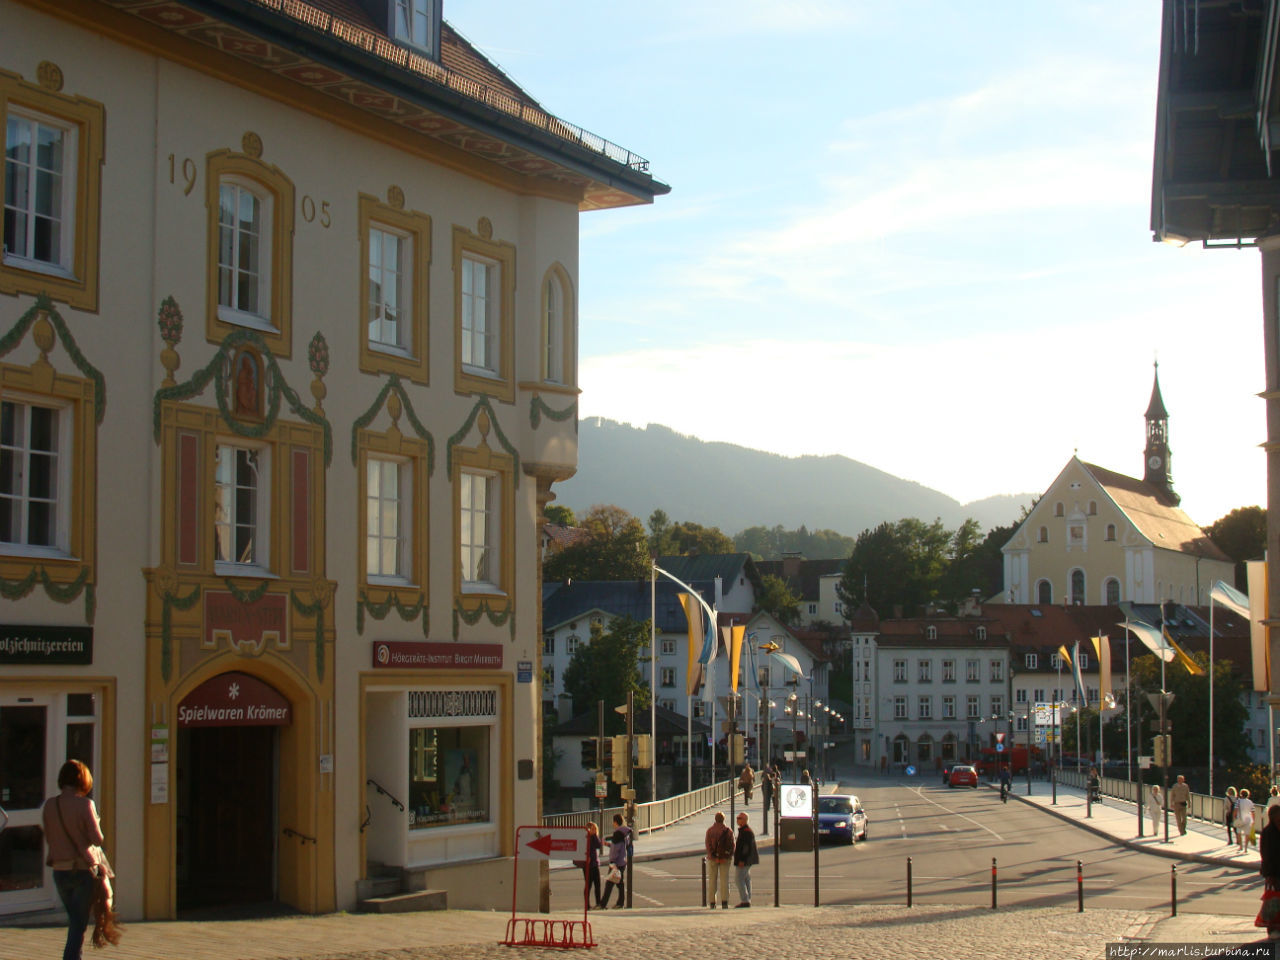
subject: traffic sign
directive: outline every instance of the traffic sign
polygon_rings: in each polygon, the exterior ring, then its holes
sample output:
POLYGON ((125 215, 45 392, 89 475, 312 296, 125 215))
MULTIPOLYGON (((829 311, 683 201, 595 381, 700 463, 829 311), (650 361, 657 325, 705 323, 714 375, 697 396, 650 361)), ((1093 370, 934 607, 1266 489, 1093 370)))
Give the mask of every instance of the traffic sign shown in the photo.
POLYGON ((520 827, 517 832, 517 854, 532 859, 584 859, 586 855, 586 829, 582 827, 520 827))
POLYGON ((910 765, 905 768, 905 774, 908 776, 914 776, 916 772, 916 768, 912 765, 910 765))
POLYGON ((800 818, 811 819, 813 815, 813 793, 812 786, 808 784, 782 784, 780 788, 779 816, 784 819, 791 818, 800 818))

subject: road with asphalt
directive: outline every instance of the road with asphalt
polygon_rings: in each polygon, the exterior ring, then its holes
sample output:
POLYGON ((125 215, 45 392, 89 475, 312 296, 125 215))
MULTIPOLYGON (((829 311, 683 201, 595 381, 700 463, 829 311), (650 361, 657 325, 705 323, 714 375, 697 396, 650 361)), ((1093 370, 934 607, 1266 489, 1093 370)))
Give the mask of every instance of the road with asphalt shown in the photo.
MULTIPOLYGON (((839 791, 858 794, 869 816, 868 840, 851 845, 823 845, 820 850, 818 895, 821 905, 906 904, 907 859, 911 858, 912 896, 915 905, 948 904, 990 908, 993 857, 996 863, 998 907, 1073 907, 1077 901, 1077 861, 1081 862, 1085 907, 1169 913, 1175 881, 1178 912, 1253 916, 1261 890, 1258 874, 1238 868, 1172 861, 1139 851, 1125 849, 1024 803, 1003 803, 992 789, 951 789, 919 778, 908 780, 843 781, 839 791)), ((635 863, 634 907, 699 906, 702 896, 700 855, 684 856, 635 863)), ((813 853, 783 851, 779 858, 779 901, 785 906, 814 904, 813 853)), ((552 871, 552 907, 558 911, 581 901, 580 873, 569 868, 552 871)), ((774 853, 768 846, 753 871, 754 906, 762 907, 774 904, 774 853)), ((749 810, 758 831, 762 811, 758 798, 749 810)), ((737 903, 737 890, 730 890, 730 903, 737 903)))

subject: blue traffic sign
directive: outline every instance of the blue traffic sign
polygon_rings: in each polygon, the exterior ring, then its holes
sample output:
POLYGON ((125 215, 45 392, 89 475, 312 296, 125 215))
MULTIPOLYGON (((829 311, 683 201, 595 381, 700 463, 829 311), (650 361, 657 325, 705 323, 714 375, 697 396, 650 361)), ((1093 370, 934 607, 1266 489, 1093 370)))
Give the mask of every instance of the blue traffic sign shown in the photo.
POLYGON ((908 776, 914 776, 916 772, 916 767, 908 765, 905 769, 905 774, 908 776))
POLYGON ((1005 745, 1002 743, 997 743, 995 748, 997 752, 1003 752, 1005 749, 1005 745))

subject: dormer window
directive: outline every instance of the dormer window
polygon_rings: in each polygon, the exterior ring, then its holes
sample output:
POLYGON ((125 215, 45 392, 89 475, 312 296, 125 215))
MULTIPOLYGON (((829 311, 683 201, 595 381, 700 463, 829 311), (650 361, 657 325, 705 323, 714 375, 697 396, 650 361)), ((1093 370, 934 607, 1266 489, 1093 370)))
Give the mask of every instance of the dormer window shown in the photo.
POLYGON ((392 23, 390 33, 395 40, 420 49, 433 59, 439 60, 441 10, 439 0, 390 0, 392 23))

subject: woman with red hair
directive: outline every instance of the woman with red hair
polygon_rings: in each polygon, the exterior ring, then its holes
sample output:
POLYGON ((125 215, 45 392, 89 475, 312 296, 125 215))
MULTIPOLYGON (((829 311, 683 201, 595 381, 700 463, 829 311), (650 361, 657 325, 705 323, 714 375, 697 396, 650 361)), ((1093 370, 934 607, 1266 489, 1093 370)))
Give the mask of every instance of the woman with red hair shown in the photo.
POLYGON ((95 804, 87 795, 92 790, 93 778, 87 766, 79 760, 68 760, 60 769, 57 782, 61 792, 46 801, 42 810, 43 825, 48 847, 47 865, 52 867, 55 886, 69 917, 68 933, 62 960, 81 960, 83 941, 95 900, 106 892, 107 869, 102 862, 101 849, 104 840, 95 804))

